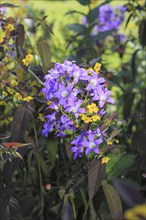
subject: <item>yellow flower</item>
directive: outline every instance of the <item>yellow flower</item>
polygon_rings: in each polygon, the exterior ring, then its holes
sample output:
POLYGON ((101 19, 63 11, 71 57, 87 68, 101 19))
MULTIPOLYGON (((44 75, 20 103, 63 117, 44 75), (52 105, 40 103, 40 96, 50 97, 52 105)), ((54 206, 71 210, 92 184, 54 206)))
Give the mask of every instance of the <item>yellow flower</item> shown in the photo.
POLYGON ((48 101, 47 104, 48 106, 52 104, 52 101, 48 101))
POLYGON ((0 106, 5 106, 6 104, 6 102, 2 100, 0 102, 0 106))
POLYGON ((20 101, 24 99, 23 98, 20 93, 16 92, 14 96, 14 98, 15 98, 20 101))
POLYGON ((112 145, 113 144, 111 140, 108 140, 107 143, 108 145, 112 145))
POLYGON ((1 44, 4 40, 4 39, 1 35, 0 37, 0 42, 1 44))
POLYGON ((118 145, 119 141, 117 138, 115 141, 118 145))
POLYGON ((94 115, 91 117, 92 121, 96 122, 96 121, 101 119, 100 115, 94 115))
POLYGON ((15 30, 14 25, 12 24, 7 24, 5 27, 5 29, 11 32, 11 31, 15 30))
POLYGON ((92 77, 92 73, 93 69, 92 68, 88 68, 88 75, 91 75, 92 77))
POLYGON ((10 83, 12 87, 14 87, 18 85, 18 82, 15 80, 11 80, 10 83))
POLYGON ((44 116, 42 113, 39 113, 38 118, 40 121, 45 121, 44 116))
POLYGON ((8 86, 7 91, 10 95, 11 93, 11 95, 15 93, 15 90, 9 87, 8 86))
POLYGON ((82 120, 86 123, 92 122, 92 119, 89 117, 83 114, 80 114, 82 120))
POLYGON ((29 102, 34 98, 32 96, 28 96, 24 98, 23 97, 23 101, 29 102))
POLYGON ((31 54, 30 54, 26 55, 27 56, 23 59, 22 60, 23 64, 26 66, 27 66, 31 63, 33 59, 33 55, 31 54))
POLYGON ((142 205, 138 205, 130 209, 126 210, 125 214, 124 215, 125 219, 128 220, 137 220, 146 219, 146 204, 140 204, 142 205))
POLYGON ((85 117, 83 121, 86 123, 88 123, 92 122, 92 119, 90 117, 86 116, 86 119, 85 117))
POLYGON ((6 93, 8 92, 3 91, 2 90, 2 95, 5 96, 9 95, 6 93))
POLYGON ((97 113, 99 109, 98 108, 95 103, 91 103, 91 104, 87 106, 88 112, 89 113, 94 113, 92 112, 97 113))
POLYGON ((100 70, 101 64, 97 62, 94 67, 95 72, 97 72, 97 74, 100 70))
POLYGON ((101 163, 104 164, 108 163, 110 159, 109 157, 104 157, 101 159, 101 163))

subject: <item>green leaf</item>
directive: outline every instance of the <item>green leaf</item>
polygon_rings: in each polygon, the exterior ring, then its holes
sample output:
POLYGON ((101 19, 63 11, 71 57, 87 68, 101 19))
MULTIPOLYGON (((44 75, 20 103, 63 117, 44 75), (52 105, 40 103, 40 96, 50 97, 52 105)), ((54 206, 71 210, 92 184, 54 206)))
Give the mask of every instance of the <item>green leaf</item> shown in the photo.
POLYGON ((42 62, 43 68, 45 71, 46 72, 50 69, 52 68, 52 64, 53 64, 51 61, 51 52, 50 47, 46 41, 42 39, 39 39, 37 42, 37 48, 42 62))
POLYGON ((58 140, 52 139, 50 139, 47 144, 47 148, 49 156, 49 158, 52 164, 54 164, 56 159, 58 147, 58 140))
POLYGON ((66 15, 70 15, 75 13, 80 14, 84 16, 86 16, 86 14, 82 12, 76 10, 72 10, 64 14, 66 15))
POLYGON ((133 79, 134 80, 135 80, 137 73, 137 67, 136 62, 137 54, 140 50, 141 49, 137 49, 133 54, 132 56, 131 63, 131 68, 133 79))
POLYGON ((110 169, 108 179, 110 180, 115 176, 120 176, 120 175, 125 173, 129 167, 130 168, 133 165, 135 161, 136 155, 131 155, 121 154, 123 155, 119 154, 121 155, 114 155, 115 160, 115 164, 112 160, 112 155, 110 156, 109 154, 110 159, 111 159, 109 163, 107 165, 107 170, 109 165, 110 167, 110 169))
POLYGON ((103 3, 94 8, 88 13, 87 18, 89 23, 93 23, 97 18, 99 13, 100 6, 104 5, 106 3, 103 3))
POLYGON ((8 7, 13 8, 18 7, 20 7, 13 4, 5 3, 4 4, 0 4, 0 8, 4 8, 8 7))
POLYGON ((117 130, 115 130, 111 133, 110 138, 111 139, 116 136, 121 132, 121 129, 117 130))
POLYGON ((93 43, 94 43, 99 40, 101 40, 107 37, 108 36, 113 34, 115 32, 113 31, 103 31, 105 32, 101 32, 97 35, 93 37, 91 38, 93 39, 91 39, 93 43))
POLYGON ((131 114, 131 110, 133 103, 135 99, 135 93, 133 92, 129 92, 129 90, 126 94, 125 92, 125 98, 124 96, 125 101, 124 105, 123 112, 125 118, 129 118, 129 117, 131 114))
POLYGON ((107 184, 104 180, 102 183, 103 190, 108 204, 113 220, 121 220, 123 219, 122 208, 121 200, 118 193, 114 187, 109 184, 107 184))
POLYGON ((67 28, 73 31, 80 33, 85 33, 85 32, 87 28, 83 25, 75 23, 76 24, 71 24, 67 25, 67 28))
POLYGON ((91 162, 88 169, 88 190, 90 198, 93 198, 99 188, 102 181, 105 175, 105 168, 107 167, 100 162, 102 161, 97 158, 94 158, 91 162))
POLYGON ((77 0, 79 3, 85 6, 90 4, 92 2, 89 0, 77 0))
POLYGON ((139 25, 139 41, 140 43, 143 47, 146 46, 146 19, 142 19, 139 25))
POLYGON ((35 153, 38 159, 38 161, 42 171, 43 171, 44 175, 47 175, 48 173, 48 169, 45 161, 42 155, 38 152, 35 153))

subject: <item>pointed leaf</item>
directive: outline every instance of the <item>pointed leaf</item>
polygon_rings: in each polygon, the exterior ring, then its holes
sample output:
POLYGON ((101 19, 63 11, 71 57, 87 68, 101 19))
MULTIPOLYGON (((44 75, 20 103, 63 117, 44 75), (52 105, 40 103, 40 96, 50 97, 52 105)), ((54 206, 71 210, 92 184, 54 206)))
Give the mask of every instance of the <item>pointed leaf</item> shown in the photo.
POLYGON ((11 142, 6 142, 1 144, 6 148, 12 148, 10 147, 18 148, 26 146, 29 146, 31 144, 29 143, 25 143, 11 142))
POLYGON ((21 209, 18 202, 15 197, 12 196, 10 199, 9 203, 10 215, 10 219, 24 220, 23 215, 22 217, 21 209))
POLYGON ((76 24, 69 24, 68 23, 67 28, 75 32, 80 33, 85 33, 85 32, 87 28, 83 25, 75 23, 76 24))
POLYGON ((109 167, 111 163, 112 167, 112 170, 111 168, 109 174, 108 179, 110 180, 115 176, 120 176, 120 175, 125 173, 129 167, 130 168, 133 165, 135 161, 136 155, 128 155, 122 154, 124 155, 120 155, 119 154, 120 158, 118 158, 118 155, 114 155, 116 158, 117 156, 118 161, 117 162, 113 164, 112 161, 112 157, 111 160, 110 160, 108 165, 109 167))
POLYGON ((21 139, 24 134, 26 130, 28 125, 30 122, 32 118, 32 109, 28 106, 23 105, 19 107, 18 107, 15 112, 11 127, 11 132, 12 140, 17 141, 21 139))
POLYGON ((121 129, 117 130, 115 130, 111 133, 110 137, 111 139, 116 136, 121 132, 121 129))
POLYGON ((79 3, 85 6, 90 4, 91 2, 91 0, 77 0, 79 3))
POLYGON ((0 8, 9 7, 11 8, 20 7, 13 4, 7 3, 3 3, 5 4, 0 4, 0 8))
POLYGON ((107 184, 104 180, 102 183, 103 190, 108 204, 113 220, 122 220, 123 218, 122 211, 122 207, 121 200, 118 193, 114 187, 109 184, 107 184))
POLYGON ((19 49, 20 46, 22 48, 24 43, 25 37, 24 25, 20 24, 18 24, 16 30, 16 36, 17 34, 16 41, 16 47, 19 49))
POLYGON ((117 178, 116 177, 113 181, 113 183, 119 194, 121 198, 128 207, 133 207, 140 204, 143 204, 145 200, 142 193, 141 194, 139 190, 137 187, 134 183, 129 181, 130 180, 124 180, 117 178))
POLYGON ((103 164, 102 165, 101 160, 97 159, 99 158, 94 158, 91 162, 88 169, 88 189, 89 195, 92 199, 93 198, 99 188, 102 181, 105 175, 105 168, 106 168, 105 164, 103 164))
POLYGON ((37 43, 37 47, 42 63, 43 67, 46 73, 50 68, 52 68, 53 63, 51 61, 51 52, 50 47, 46 41, 42 39, 39 39, 37 43))
POLYGON ((141 49, 137 49, 133 54, 131 62, 131 68, 133 79, 134 81, 135 79, 135 78, 137 74, 137 69, 136 60, 137 54, 140 50, 141 49))
POLYGON ((53 165, 56 159, 58 147, 58 141, 54 139, 50 139, 47 144, 47 151, 48 149, 49 158, 52 163, 53 165))

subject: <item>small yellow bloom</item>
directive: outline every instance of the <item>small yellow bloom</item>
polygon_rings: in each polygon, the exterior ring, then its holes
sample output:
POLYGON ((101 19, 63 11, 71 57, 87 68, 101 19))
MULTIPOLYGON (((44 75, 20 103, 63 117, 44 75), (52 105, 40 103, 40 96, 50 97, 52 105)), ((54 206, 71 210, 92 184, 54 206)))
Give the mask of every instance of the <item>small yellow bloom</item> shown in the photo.
POLYGON ((5 96, 9 95, 8 94, 7 92, 3 91, 2 90, 2 95, 5 96))
POLYGON ((48 106, 52 104, 52 101, 48 101, 47 104, 48 106))
POLYGON ((88 68, 88 75, 91 75, 92 77, 92 73, 93 69, 92 68, 88 68))
POLYGON ((4 40, 4 39, 1 35, 0 37, 0 42, 1 44, 4 40))
POLYGON ((112 145, 113 144, 111 140, 108 140, 107 143, 108 145, 112 145))
POLYGON ((23 97, 23 101, 29 102, 34 99, 33 98, 32 96, 28 96, 24 98, 23 97))
POLYGON ((83 114, 80 114, 82 120, 86 123, 92 122, 92 119, 89 117, 83 114))
POLYGON ((15 30, 14 25, 12 24, 7 24, 5 27, 5 29, 11 32, 11 31, 15 30))
POLYGON ((26 66, 27 66, 31 63, 33 59, 33 55, 31 54, 30 54, 26 55, 27 56, 23 59, 22 60, 23 64, 26 66))
POLYGON ((16 92, 14 96, 14 98, 15 98, 20 101, 24 99, 23 98, 20 93, 16 92))
POLYGON ((10 83, 11 86, 14 87, 18 85, 18 82, 15 80, 11 80, 10 83))
POLYGON ((88 112, 89 113, 94 113, 92 112, 97 113, 99 109, 98 108, 95 103, 91 103, 91 104, 87 106, 88 112))
POLYGON ((92 119, 90 117, 86 116, 86 119, 85 117, 83 121, 86 123, 88 123, 92 122, 92 119))
POLYGON ((115 141, 118 145, 119 141, 117 138, 115 141))
POLYGON ((97 62, 94 67, 95 72, 97 72, 97 74, 100 70, 101 64, 97 62))
POLYGON ((43 122, 44 120, 45 122, 44 116, 41 112, 40 114, 39 112, 38 119, 43 122))
POLYGON ((6 102, 2 100, 1 102, 0 100, 0 106, 5 106, 6 104, 6 102))
POLYGON ((15 90, 9 87, 8 86, 7 91, 10 95, 11 93, 11 95, 15 93, 15 90))
POLYGON ((108 163, 110 159, 109 157, 104 157, 101 159, 101 163, 104 164, 108 163))
POLYGON ((137 220, 146 219, 146 204, 140 204, 142 205, 138 205, 130 209, 126 210, 126 211, 124 215, 126 220, 137 220))
POLYGON ((96 121, 101 119, 101 116, 99 115, 94 115, 91 117, 92 121, 96 122, 96 121))

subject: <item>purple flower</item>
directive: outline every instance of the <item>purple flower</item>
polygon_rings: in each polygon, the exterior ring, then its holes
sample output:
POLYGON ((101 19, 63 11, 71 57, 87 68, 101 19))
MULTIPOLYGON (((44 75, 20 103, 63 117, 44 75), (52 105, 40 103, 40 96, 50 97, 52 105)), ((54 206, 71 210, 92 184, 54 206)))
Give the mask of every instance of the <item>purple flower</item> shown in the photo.
POLYGON ((99 105, 101 109, 103 107, 105 103, 112 103, 113 105, 114 101, 110 96, 111 95, 111 91, 107 90, 108 89, 101 87, 103 86, 99 86, 97 91, 96 91, 94 95, 93 100, 99 101, 99 105))
POLYGON ((88 112, 88 107, 92 102, 97 109, 98 114, 103 118, 106 114, 106 109, 104 108, 106 103, 113 103, 113 101, 110 97, 111 93, 104 85, 105 80, 103 77, 99 77, 98 74, 92 71, 92 75, 88 74, 88 70, 81 68, 74 63, 66 60, 62 64, 56 63, 54 66, 45 77, 44 87, 42 90, 50 104, 47 108, 54 112, 49 114, 44 118, 48 121, 44 123, 44 127, 42 131, 42 135, 48 136, 49 132, 55 131, 57 137, 65 138, 66 136, 71 138, 71 150, 74 154, 74 159, 77 159, 77 157, 81 157, 84 152, 87 156, 90 152, 94 152, 95 154, 99 154, 100 145, 106 137, 106 130, 101 132, 99 126, 97 126, 96 121, 92 119, 95 115, 95 112, 93 111, 88 112))
POLYGON ((97 154, 99 154, 99 150, 98 146, 103 142, 101 137, 97 139, 95 139, 95 135, 91 133, 91 134, 88 135, 88 142, 87 140, 85 144, 86 150, 85 152, 87 156, 91 151, 92 151, 97 154))

